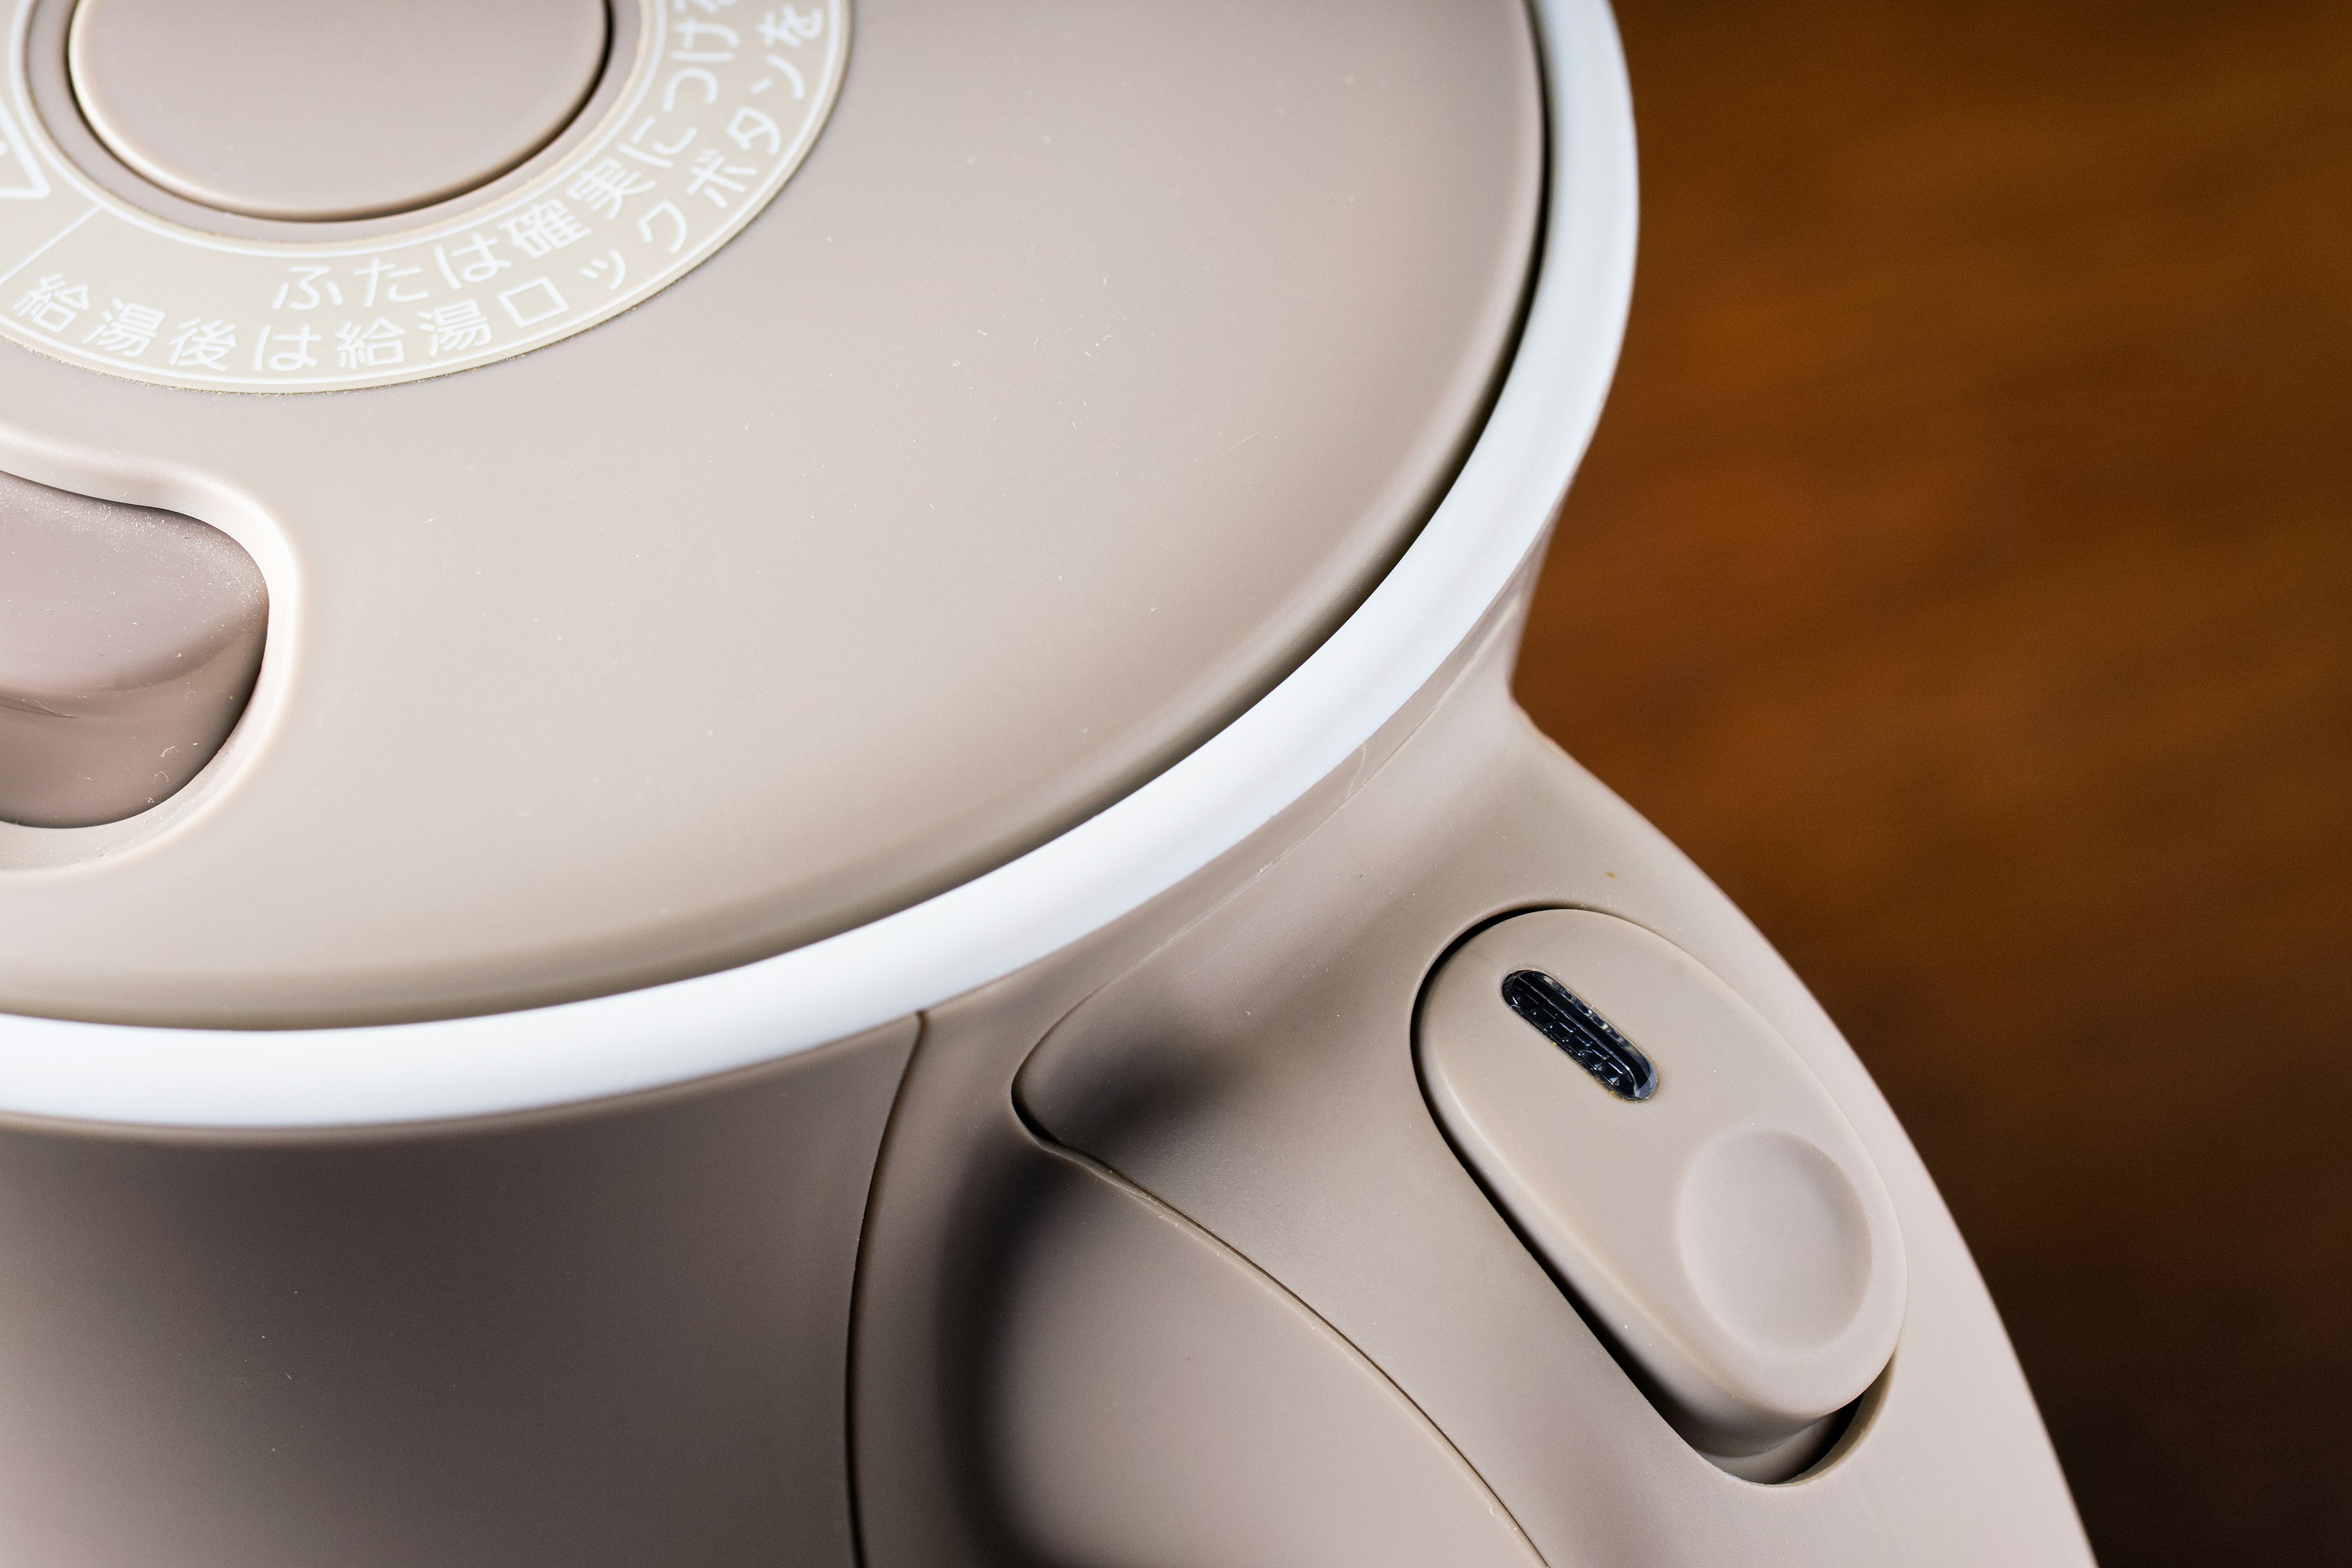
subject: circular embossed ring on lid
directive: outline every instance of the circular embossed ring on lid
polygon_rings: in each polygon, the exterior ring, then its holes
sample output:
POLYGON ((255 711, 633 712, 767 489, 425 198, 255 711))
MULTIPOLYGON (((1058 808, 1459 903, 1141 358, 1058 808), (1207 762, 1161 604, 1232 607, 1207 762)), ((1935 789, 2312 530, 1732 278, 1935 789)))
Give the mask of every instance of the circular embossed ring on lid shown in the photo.
POLYGON ((605 62, 609 30, 605 0, 404 0, 398 5, 320 5, 312 0, 78 0, 67 36, 73 97, 102 144, 139 174, 186 199, 229 212, 287 220, 337 220, 407 211, 478 188, 544 147, 583 106, 605 62))
MULTIPOLYGON (((0 334, 47 355, 132 379, 185 388, 264 392, 344 390, 417 380, 507 359, 591 327, 640 302, 704 261, 765 206, 798 166, 827 119, 845 68, 850 20, 847 0, 705 8, 625 0, 585 16, 610 15, 610 43, 586 66, 580 0, 532 0, 511 16, 544 13, 557 47, 526 68, 503 102, 466 110, 467 131, 438 152, 422 146, 348 175, 308 174, 290 153, 240 162, 198 134, 161 132, 105 78, 132 57, 105 37, 107 12, 142 0, 82 0, 91 15, 58 27, 59 0, 16 0, 0 104, 0 334), (275 216, 265 233, 221 233, 165 216, 68 155, 56 104, 36 88, 40 72, 79 76, 90 128, 67 127, 184 203, 275 216), (407 216, 340 224, 282 221, 397 209, 422 201, 407 216), (565 124, 588 91, 591 123, 565 124)), ((516 52, 508 25, 472 21, 462 29, 472 48, 516 52)), ((493 81, 499 73, 452 62, 438 79, 429 54, 406 79, 493 81)), ((310 96, 256 114, 283 139, 310 96)), ((311 26, 355 38, 349 20, 311 26)), ((208 89, 190 85, 181 106, 202 104, 208 89)), ((299 69, 310 46, 291 47, 287 68, 299 69)))
MULTIPOLYGON (((828 127, 825 166, 697 285, 560 353, 370 398, 163 398, 35 354, 0 376, 0 424, 39 428, 54 448, 110 454, 127 410, 152 414, 152 461, 214 487, 226 521, 246 471, 278 476, 258 498, 277 518, 306 518, 311 496, 349 498, 305 534, 289 599, 316 656, 289 687, 268 739, 323 737, 337 714, 358 715, 353 756, 436 779, 459 806, 506 760, 448 746, 385 747, 351 685, 405 679, 415 663, 392 650, 488 637, 541 657, 470 658, 405 710, 478 739, 530 750, 509 793, 476 813, 494 838, 458 843, 438 819, 429 836, 390 834, 338 796, 249 765, 206 809, 101 862, 0 879, 0 1092, 21 1113, 206 1127, 319 1127, 483 1114, 626 1092, 792 1054, 964 994, 1089 933, 1233 849, 1406 710, 1523 572, 1598 417, 1630 289, 1635 205, 1630 104, 1610 14, 1601 0, 1547 0, 1539 7, 1549 156, 1539 133, 1496 145, 1488 108, 1534 100, 1533 58, 1516 93, 1459 91, 1491 53, 1422 46, 1462 38, 1465 12, 1499 29, 1516 12, 1455 1, 1391 13, 1422 24, 1358 55, 1357 83, 1382 95, 1330 96, 1350 113, 1297 113, 1290 86, 1339 43, 1380 41, 1298 6, 1242 9, 1247 20, 1288 24, 1241 53, 1199 24, 1197 6, 924 6, 925 27, 866 26, 856 101, 828 127), (247 821, 314 900, 294 910, 310 928, 352 914, 379 951, 394 921, 439 940, 451 922, 415 921, 382 898, 353 900, 359 860, 438 868, 404 884, 511 930, 502 888, 551 909, 593 907, 594 889, 562 880, 560 906, 534 890, 612 840, 575 816, 520 816, 515 805, 544 806, 548 781, 622 785, 615 809, 631 810, 635 778, 573 741, 649 713, 633 694, 666 690, 709 706, 714 670, 838 667, 843 626, 860 628, 891 660, 856 666, 866 731, 910 758, 925 782, 942 773, 970 799, 967 740, 1001 727, 1000 712, 1046 713, 996 751, 1028 762, 1043 737, 1119 728, 1055 695, 1063 689, 1129 688, 1132 647, 1174 674, 1156 691, 1205 685, 1186 649, 1260 624, 1325 576, 1255 563, 1270 542, 1314 543, 1313 561, 1329 561, 1341 526, 1393 562, 1336 631, 1192 750, 1073 826, 1048 821, 1013 858, 866 921, 774 942, 774 956, 649 985, 641 968, 539 1005, 510 993, 464 1007, 196 1021, 183 997, 134 1012, 146 931, 193 958, 178 973, 218 993, 222 958, 268 953, 276 938, 224 920, 190 852, 236 867, 236 910, 268 910, 274 874, 230 841, 247 821), (1098 124, 1132 126, 1132 90, 1157 86, 1179 104, 1211 91, 1255 112, 1172 118, 1167 137, 1069 135, 1072 116, 982 66, 1008 68, 1076 54, 1087 38, 1071 22, 1152 23, 1151 47, 1082 79, 1098 124), (1504 342, 1507 379, 1475 430, 1427 422, 1440 384, 1400 373, 1385 352, 1414 322, 1436 332, 1412 352, 1470 371, 1475 394, 1496 339, 1473 322, 1508 325, 1540 192, 1548 216, 1523 336, 1504 342), (706 628, 694 637, 641 637, 626 662, 579 658, 588 626, 518 604, 519 593, 596 609, 596 626, 642 626, 643 592, 690 602, 706 628), (1110 282, 1089 251, 1032 254, 1027 214, 1065 210, 1075 194, 1141 219, 1122 234, 1110 282), (1048 530, 1003 508, 1007 398, 1041 413, 1027 471, 1073 500, 1048 530), (645 437, 740 430, 751 397, 761 421, 740 481, 705 458, 722 448, 656 442, 668 504, 649 519, 629 473, 645 437), (646 393, 574 400, 575 418, 551 426, 538 416, 540 395, 694 332, 698 353, 656 356, 669 368, 646 393), (1476 443, 1432 514, 1407 536, 1349 522, 1414 503, 1416 430, 1476 443), (1176 426, 1199 457, 1138 470, 1131 458, 1170 388, 1220 392, 1221 416, 1176 426), (62 955, 117 957, 96 976, 92 1005, 33 990, 62 955), (551 633, 598 716, 544 715, 551 633), (1354 150, 1358 177, 1302 207, 1288 169, 1354 150), (1331 433, 1333 392, 1429 388, 1369 426, 1358 413, 1331 433), (1200 288, 1204 244, 1221 272, 1266 281, 1234 330, 1212 330, 1234 295, 1200 288), (806 322, 794 331, 744 332, 724 282, 794 279, 749 321, 806 322), (1300 328, 1349 351, 1346 372, 1304 395, 1284 366, 1328 363, 1301 353, 1300 328), (1059 315, 1067 328, 1047 341, 1065 374, 1115 379, 1005 381, 1039 362, 1034 326, 1059 315), (885 311, 843 329, 840 302, 861 277, 891 284, 885 311), (1331 254, 1391 283, 1369 297, 1315 284, 1331 254), (841 375, 812 376, 795 344, 840 341, 858 351, 841 375), (1292 487, 1266 482, 1303 440, 1328 453, 1292 487), (200 922, 183 922, 157 894, 167 876, 201 899, 200 922), (956 283, 1021 285, 975 320, 956 283), (364 433, 386 457, 353 479, 338 451, 364 433), (700 649, 744 632, 760 660, 714 664, 700 649), (741 504, 783 479, 798 504, 771 510, 741 504), (1465 194, 1516 216, 1507 229, 1459 210, 1465 194), (990 103, 992 142, 949 134, 990 103), (938 464, 964 449, 971 481, 943 489, 938 464), (1057 577, 1095 552, 1125 575, 1057 577), (1241 58, 1251 91, 1226 93, 1219 58, 1241 58), (1027 662, 971 669, 977 647, 1003 647, 1027 662), (869 156, 908 198, 876 202, 869 156), (1047 569, 976 568, 1016 548, 1047 569), (1141 180, 1185 203, 1116 199, 1141 180), (943 585, 908 610, 909 571, 943 585), (514 670, 528 688, 484 686, 471 672, 514 670), (874 462, 839 456, 845 437, 862 453, 878 438, 892 446, 874 462), (910 520, 908 546, 876 537, 876 524, 910 520), (1417 235, 1453 239, 1441 275, 1417 235), (513 689, 543 711, 536 727, 517 722, 513 689), (832 666, 794 661, 793 641, 826 652, 832 666), (394 560, 454 562, 453 570, 385 569, 394 560), (908 417, 911 405, 971 411, 932 421, 908 417), (908 236, 950 232, 961 242, 911 246, 908 236), (1281 133, 1292 160, 1270 164, 1268 137, 1281 133), (568 860, 517 858, 543 840, 568 860), (897 677, 887 704, 873 700, 877 675, 897 677), (1273 228, 1227 215, 1280 211, 1273 228)), ((772 879, 775 854, 735 829, 814 816, 807 795, 738 747, 713 755, 688 707, 678 744, 650 744, 635 760, 698 757, 714 855, 644 858, 687 878, 772 879)), ((742 731, 775 737, 779 755, 805 754, 807 729, 772 708, 742 731)), ((875 794, 876 752, 829 763, 861 811, 875 794)), ((799 702, 809 682, 772 680, 776 702, 799 702)), ((827 847, 840 838, 839 812, 815 818, 827 847)), ((0 283, 0 321, 27 285, 0 283)), ((739 932, 743 900, 715 906, 739 932)))

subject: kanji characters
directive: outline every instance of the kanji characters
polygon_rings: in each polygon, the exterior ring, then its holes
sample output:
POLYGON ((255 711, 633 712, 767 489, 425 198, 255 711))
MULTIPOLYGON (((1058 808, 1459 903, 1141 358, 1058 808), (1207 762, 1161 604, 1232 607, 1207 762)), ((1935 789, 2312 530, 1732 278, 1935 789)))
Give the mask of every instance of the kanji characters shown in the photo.
POLYGON ((404 329, 380 315, 365 325, 349 321, 336 330, 337 364, 346 371, 383 368, 401 364, 404 359, 404 329))
POLYGON ((588 237, 590 232, 561 200, 550 199, 535 204, 522 214, 501 224, 510 244, 531 259, 542 259, 554 252, 588 237))
POLYGON ((44 274, 14 304, 13 314, 53 333, 63 333, 90 304, 86 283, 67 284, 62 274, 44 274))
POLYGON ((152 342, 163 325, 164 312, 159 308, 130 303, 117 297, 101 315, 100 323, 80 340, 99 352, 113 353, 125 358, 138 358, 152 342))
MULTIPOLYGON (((788 163, 815 135, 848 38, 843 0, 642 0, 654 57, 616 87, 613 115, 486 189, 489 201, 431 207, 401 220, 254 239, 167 234, 168 226, 114 224, 111 205, 81 214, 95 225, 67 244, 83 222, 61 204, 58 232, 0 280, 0 335, 120 374, 203 387, 358 385, 441 374, 518 352, 594 323, 683 274, 745 220, 789 173, 788 163), (201 250, 166 266, 167 243, 201 250)), ((8 128, 0 153, 0 196, 25 147, 8 128)))
POLYGON ((428 354, 434 357, 467 353, 490 345, 493 327, 478 302, 470 299, 416 312, 428 331, 428 354))
POLYGON ((225 356, 236 346, 234 327, 221 320, 192 317, 176 324, 173 336, 169 341, 169 363, 172 366, 226 372, 225 356))
POLYGON ((608 218, 618 219, 625 198, 654 189, 654 182, 634 173, 615 159, 607 158, 581 173, 565 190, 570 198, 587 204, 591 211, 608 218))

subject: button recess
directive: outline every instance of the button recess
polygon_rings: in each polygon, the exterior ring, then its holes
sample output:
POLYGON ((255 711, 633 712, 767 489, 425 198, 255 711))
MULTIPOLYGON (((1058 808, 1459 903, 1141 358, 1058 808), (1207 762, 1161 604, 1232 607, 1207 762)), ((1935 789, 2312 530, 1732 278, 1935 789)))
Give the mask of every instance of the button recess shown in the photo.
POLYGON ((268 598, 259 570, 235 541, 202 522, 172 512, 94 500, 0 474, 0 821, 43 827, 89 826, 133 816, 175 793, 215 755, 247 705, 257 671, 266 630, 268 598))

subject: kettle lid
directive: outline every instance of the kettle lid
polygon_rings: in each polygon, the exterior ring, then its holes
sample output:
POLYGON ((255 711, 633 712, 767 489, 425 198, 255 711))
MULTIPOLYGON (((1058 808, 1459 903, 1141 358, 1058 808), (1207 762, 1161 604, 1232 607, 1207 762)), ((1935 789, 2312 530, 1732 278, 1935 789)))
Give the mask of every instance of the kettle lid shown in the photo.
POLYGON ((667 288, 559 342, 457 374, 356 390, 264 396, 152 385, 9 345, 0 387, 0 465, 42 483, 194 514, 243 542, 268 581, 270 626, 260 684, 237 736, 195 784, 141 817, 103 828, 0 828, 0 1010, 125 1022, 267 1026, 383 1022, 512 1009, 704 973, 812 941, 940 892, 1065 830, 1185 753, 1288 671, 1370 591, 1444 492, 1507 362, 1536 243, 1544 148, 1535 41, 1517 0, 1386 0, 1364 5, 968 7, 947 0, 863 0, 836 102, 798 168, 760 215, 667 288))

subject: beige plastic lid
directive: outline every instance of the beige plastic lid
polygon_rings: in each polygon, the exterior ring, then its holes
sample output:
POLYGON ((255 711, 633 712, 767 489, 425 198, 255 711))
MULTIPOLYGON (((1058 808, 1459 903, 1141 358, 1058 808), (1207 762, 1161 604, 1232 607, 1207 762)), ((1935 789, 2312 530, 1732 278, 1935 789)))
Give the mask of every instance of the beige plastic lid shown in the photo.
POLYGON ((394 4, 320 3, 317 0, 77 0, 68 35, 68 67, 77 106, 106 147, 142 174, 186 199, 239 215, 300 220, 349 218, 404 211, 471 189, 514 167, 556 135, 585 100, 605 59, 609 18, 604 0, 399 0, 394 4))
POLYGON ((257 397, 158 388, 0 346, 0 466, 47 485, 189 513, 236 538, 266 575, 271 626, 253 705, 215 763, 164 805, 108 828, 0 828, 0 1010, 130 1022, 249 1026, 379 1022, 505 1010, 716 970, 836 932, 950 887, 1068 828, 1193 748, 1295 666, 1381 578, 1445 489, 1507 358, 1537 234, 1543 146, 1534 40, 1516 0, 1401 0, 1203 13, 1177 0, 1111 8, 1069 0, 1004 11, 944 0, 866 0, 837 103, 814 151, 765 212, 702 267, 634 310, 538 353, 450 376, 360 392, 257 397))

